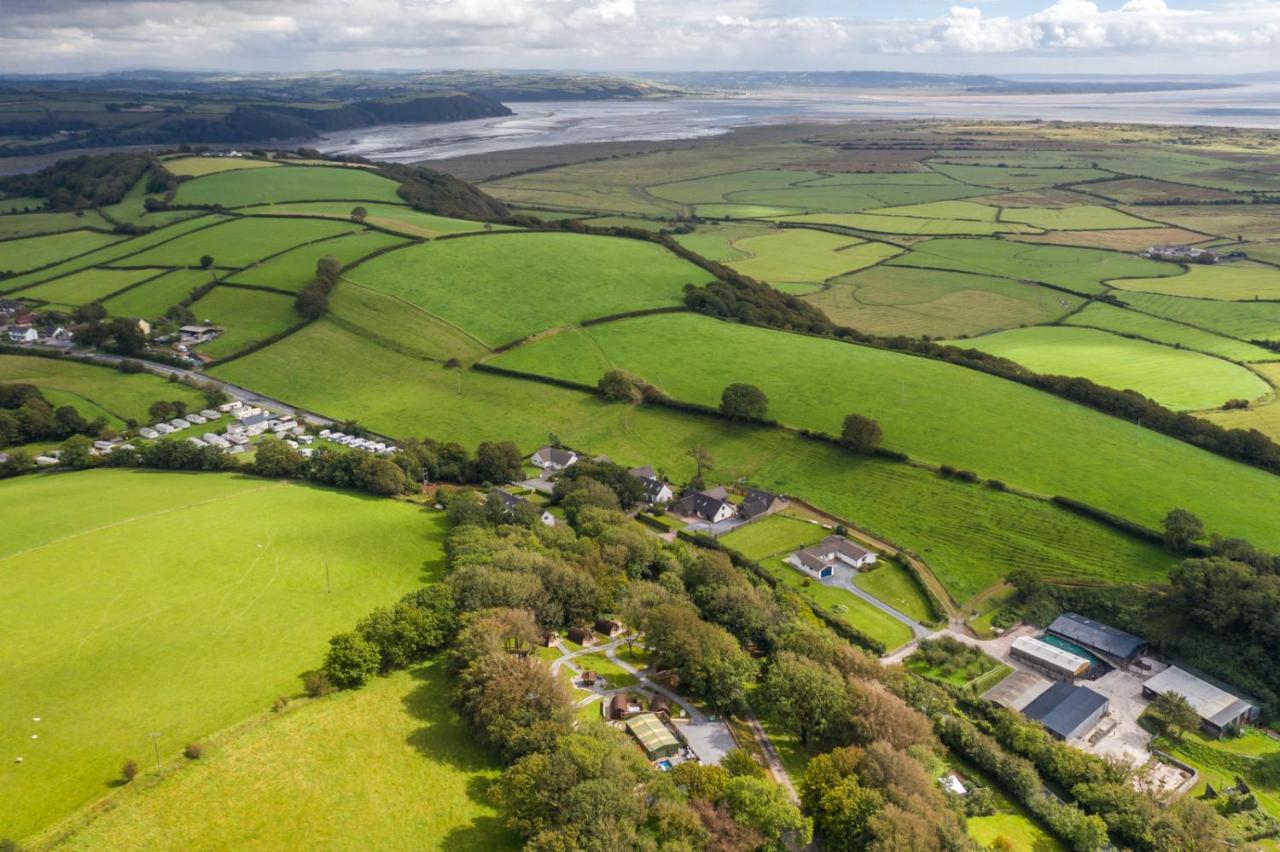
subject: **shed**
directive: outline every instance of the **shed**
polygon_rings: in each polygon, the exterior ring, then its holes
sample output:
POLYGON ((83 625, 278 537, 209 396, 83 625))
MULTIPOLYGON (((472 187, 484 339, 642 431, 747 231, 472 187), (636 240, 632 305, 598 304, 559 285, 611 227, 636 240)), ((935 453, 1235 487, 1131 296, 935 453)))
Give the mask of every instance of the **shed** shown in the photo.
POLYGON ((1011 656, 1035 671, 1052 679, 1071 683, 1076 678, 1086 675, 1090 668, 1090 662, 1085 658, 1032 637, 1024 636, 1016 638, 1010 648, 1011 656))
POLYGON ((1040 722, 1054 736, 1066 742, 1088 733, 1109 709, 1109 698, 1083 686, 1077 686, 1066 683, 1056 683, 1024 708, 1023 713, 1029 719, 1040 722))
POLYGON ((1203 728, 1213 736, 1220 736, 1230 725, 1247 723, 1257 717, 1259 710, 1254 704, 1205 679, 1177 666, 1171 666, 1143 683, 1143 695, 1150 699, 1169 693, 1181 694, 1201 718, 1203 728))
POLYGON ((1011 710, 1020 711, 1050 687, 1051 683, 1040 675, 1027 671, 1014 671, 986 692, 983 698, 1011 710))
POLYGON ((1148 645, 1145 639, 1075 613, 1067 612, 1058 616, 1047 628, 1048 633, 1075 643, 1109 661, 1114 661, 1124 665, 1130 664, 1148 645))
POLYGON ((679 751, 680 745, 679 741, 658 716, 652 713, 642 713, 627 720, 625 724, 628 731, 639 742, 647 757, 651 760, 671 757, 679 751))
POLYGON ((611 697, 608 706, 608 717, 612 720, 620 720, 625 718, 630 712, 630 705, 626 694, 622 693, 617 693, 611 697))
POLYGON ((649 710, 655 713, 663 712, 670 713, 670 703, 666 696, 661 694, 655 694, 650 701, 649 710))
POLYGON ((600 633, 608 637, 613 637, 623 632, 623 626, 618 622, 613 620, 601 618, 595 622, 595 630, 600 633))
POLYGON ((595 640, 593 632, 586 628, 576 626, 568 628, 567 633, 568 639, 576 644, 585 646, 593 644, 595 640))
POLYGON ((598 678, 597 673, 592 670, 584 670, 581 675, 581 681, 584 685, 591 686, 595 685, 598 678))

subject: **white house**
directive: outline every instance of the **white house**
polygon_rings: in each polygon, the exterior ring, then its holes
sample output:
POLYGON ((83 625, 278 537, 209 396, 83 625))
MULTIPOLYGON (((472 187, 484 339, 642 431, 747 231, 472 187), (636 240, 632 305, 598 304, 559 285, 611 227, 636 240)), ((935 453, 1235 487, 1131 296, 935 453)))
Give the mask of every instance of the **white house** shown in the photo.
POLYGON ((9 329, 8 334, 9 341, 13 343, 34 343, 38 341, 39 335, 35 328, 29 327, 17 327, 9 329))
POLYGON ((737 507, 727 499, 727 492, 722 486, 704 491, 692 493, 683 498, 673 506, 673 510, 682 516, 699 518, 714 524, 737 516, 737 507))
POLYGON ((876 555, 838 535, 831 535, 814 545, 793 554, 785 560, 798 569, 819 579, 824 579, 832 576, 835 567, 842 566, 858 569, 875 563, 876 555))
POLYGON ((547 446, 539 449, 532 455, 530 460, 533 465, 546 471, 560 471, 576 463, 580 459, 577 454, 568 450, 547 446))

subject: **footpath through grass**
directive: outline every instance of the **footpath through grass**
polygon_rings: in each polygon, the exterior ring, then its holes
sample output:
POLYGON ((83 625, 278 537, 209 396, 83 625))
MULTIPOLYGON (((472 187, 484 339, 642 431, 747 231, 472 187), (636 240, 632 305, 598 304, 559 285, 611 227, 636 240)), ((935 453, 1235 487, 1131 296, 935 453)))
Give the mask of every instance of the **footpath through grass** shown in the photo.
POLYGON ((501 850, 518 848, 518 839, 505 830, 484 795, 485 786, 498 775, 495 761, 479 747, 449 704, 449 687, 442 663, 432 662, 376 681, 362 689, 319 700, 211 742, 201 760, 188 764, 155 785, 147 775, 119 794, 115 807, 72 833, 57 849, 296 848, 301 845, 336 850, 501 850))
POLYGON ((266 709, 275 697, 298 692, 298 675, 321 662, 328 638, 379 606, 440 575, 444 516, 394 501, 240 475, 98 470, 24 477, 0 483, 0 608, 12 615, 0 622, 0 753, 0 836, 25 838, 111 789, 126 758, 145 765, 152 748, 148 733, 158 732, 161 755, 170 758, 190 743, 266 709))

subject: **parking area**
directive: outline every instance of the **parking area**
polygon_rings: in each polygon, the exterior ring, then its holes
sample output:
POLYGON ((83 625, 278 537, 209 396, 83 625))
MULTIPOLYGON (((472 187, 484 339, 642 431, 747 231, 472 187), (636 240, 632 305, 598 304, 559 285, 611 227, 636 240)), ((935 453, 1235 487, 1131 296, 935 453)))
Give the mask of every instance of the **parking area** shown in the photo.
POLYGON ((689 746, 703 764, 719 764, 726 753, 735 748, 737 744, 728 726, 722 721, 713 721, 708 719, 697 722, 680 720, 675 720, 673 723, 685 737, 689 746))

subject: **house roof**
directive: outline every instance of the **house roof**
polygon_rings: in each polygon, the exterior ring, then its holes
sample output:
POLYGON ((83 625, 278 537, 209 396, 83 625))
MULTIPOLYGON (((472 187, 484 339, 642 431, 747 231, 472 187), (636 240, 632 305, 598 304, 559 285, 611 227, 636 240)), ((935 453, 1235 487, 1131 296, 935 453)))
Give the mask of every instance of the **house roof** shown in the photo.
POLYGON ((1060 615, 1050 624, 1048 631, 1082 645, 1089 649, 1098 651, 1118 659, 1128 659, 1148 644, 1145 639, 1074 613, 1068 612, 1060 615))
POLYGON ((1040 722, 1052 732, 1065 739, 1069 737, 1088 719, 1109 702, 1106 697, 1084 686, 1076 686, 1064 683, 1055 683, 1024 708, 1023 713, 1027 718, 1040 722))
POLYGON ((649 754, 657 754, 665 751, 669 753, 679 747, 679 742, 672 732, 668 729, 654 713, 642 713, 626 721, 626 726, 649 754))
POLYGON ((769 511, 779 498, 778 495, 758 489, 751 488, 746 491, 744 499, 740 508, 741 513, 749 519, 762 515, 769 511))
POLYGON ((259 413, 243 418, 239 422, 246 426, 250 426, 269 422, 272 418, 268 413, 259 413))
POLYGON ((797 553, 797 557, 807 565, 815 564, 820 566, 830 562, 838 554, 855 561, 859 560, 867 556, 871 552, 837 535, 830 535, 819 542, 797 553))
POLYGON ((710 521, 728 502, 722 496, 717 496, 713 490, 690 494, 681 499, 677 505, 680 512, 686 515, 694 515, 710 521))
POLYGON ((560 448, 546 446, 541 448, 535 453, 545 461, 560 466, 566 466, 576 461, 577 457, 576 453, 560 448))
POLYGON ((640 479, 657 479, 657 473, 651 465, 646 465, 629 470, 630 475, 640 479))
POLYGON ((1176 693, 1182 695, 1202 719, 1220 727, 1225 727, 1251 710, 1255 705, 1177 666, 1172 666, 1154 676, 1144 683, 1144 688, 1157 694, 1176 693))
POLYGON ((497 495, 507 510, 512 511, 518 506, 527 501, 522 498, 501 489, 494 489, 489 492, 490 495, 497 495))
POLYGON ((643 477, 639 479, 642 488, 649 502, 657 502, 667 484, 659 479, 651 477, 643 477))

